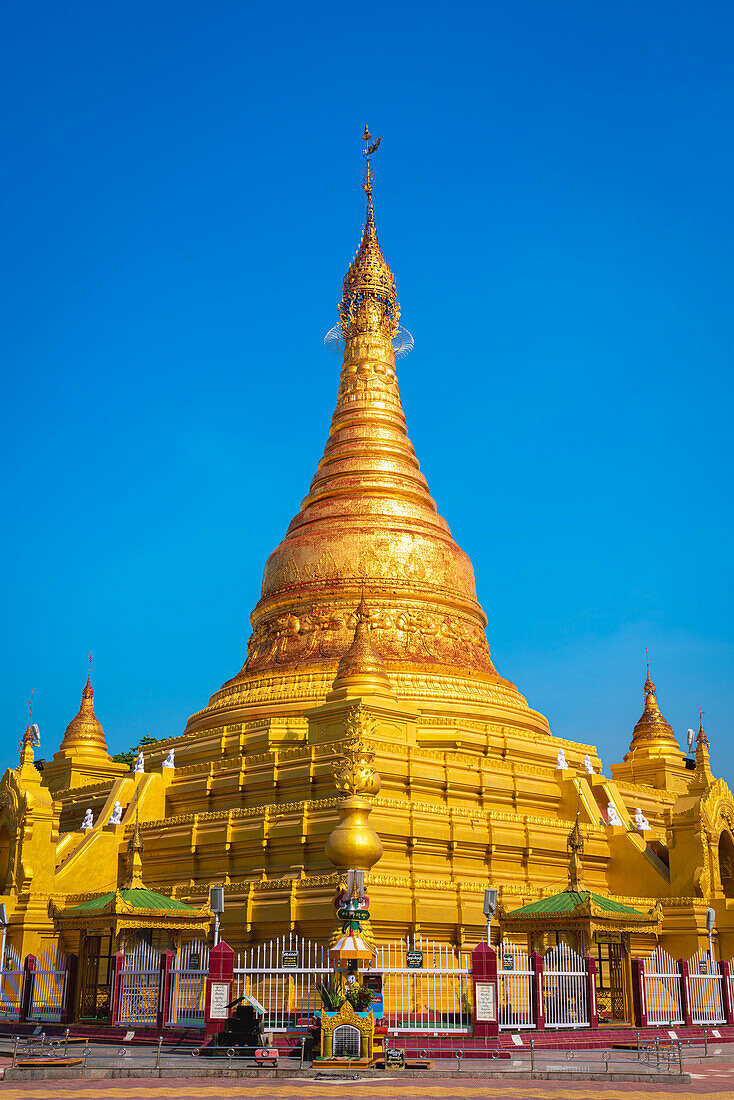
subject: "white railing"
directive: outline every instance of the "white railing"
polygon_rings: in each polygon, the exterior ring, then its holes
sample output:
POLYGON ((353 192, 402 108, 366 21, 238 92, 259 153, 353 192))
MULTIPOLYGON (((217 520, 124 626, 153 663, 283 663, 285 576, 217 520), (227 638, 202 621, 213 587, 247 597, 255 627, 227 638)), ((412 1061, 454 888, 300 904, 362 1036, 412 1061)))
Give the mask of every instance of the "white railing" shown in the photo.
POLYGON ((505 940, 497 946, 498 998, 498 1019, 500 1028, 535 1028, 533 1005, 533 986, 534 972, 531 970, 529 956, 523 949, 509 940, 505 940))
POLYGON ((57 944, 46 948, 37 959, 35 970, 31 972, 33 982, 29 1018, 38 1021, 59 1022, 64 1014, 67 982, 66 957, 57 944))
POLYGON ((178 949, 174 965, 170 972, 168 1019, 167 1023, 172 1026, 191 1027, 203 1027, 205 1023, 204 1015, 206 982, 208 971, 209 948, 206 944, 196 941, 178 949))
POLYGON ((7 945, 5 953, 5 957, 2 961, 3 968, 0 972, 0 1018, 11 1020, 17 1020, 20 1016, 23 979, 23 964, 17 949, 12 945, 7 945))
POLYGON ((692 1024, 724 1023, 726 1019, 724 1014, 722 976, 718 971, 715 963, 710 957, 707 950, 702 948, 688 960, 692 1024))
POLYGON ((264 1009, 263 1025, 266 1030, 281 1030, 307 1026, 308 1021, 321 1006, 319 987, 323 982, 328 982, 333 970, 329 964, 327 947, 291 933, 266 943, 252 946, 237 956, 234 971, 233 1000, 246 995, 255 999, 264 1009))
POLYGON ((569 1028, 586 1027, 590 1025, 587 1001, 587 975, 584 960, 566 944, 562 943, 546 951, 544 959, 543 987, 545 1018, 546 1028, 569 1028))
POLYGON ((383 1019, 387 1024, 389 1031, 439 1030, 445 1032, 467 1032, 471 1025, 471 953, 452 945, 423 940, 421 936, 414 936, 412 940, 396 941, 377 948, 371 971, 382 974, 383 1019), (418 963, 418 954, 422 965, 408 966, 409 962, 418 963))
POLYGON ((670 1025, 683 1023, 681 992, 681 976, 675 960, 659 945, 653 954, 644 961, 644 990, 647 1020, 650 1025, 670 1025))
POLYGON ((123 968, 120 975, 121 987, 119 999, 118 1021, 122 1023, 149 1024, 156 1025, 160 994, 160 953, 148 944, 140 942, 129 953, 125 953, 123 968))

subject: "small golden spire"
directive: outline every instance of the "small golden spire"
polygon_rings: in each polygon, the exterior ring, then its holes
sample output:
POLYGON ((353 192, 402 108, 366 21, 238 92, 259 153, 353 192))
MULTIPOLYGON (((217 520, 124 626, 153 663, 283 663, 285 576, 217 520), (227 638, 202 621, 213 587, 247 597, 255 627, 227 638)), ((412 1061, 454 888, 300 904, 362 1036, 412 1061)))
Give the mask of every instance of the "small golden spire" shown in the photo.
POLYGON ((580 810, 577 809, 575 823, 567 839, 567 849, 570 858, 568 868, 569 877, 567 891, 576 892, 585 889, 583 881, 581 860, 584 850, 584 841, 579 822, 580 810))
POLYGON ((671 751, 680 752, 673 729, 661 713, 657 700, 655 683, 651 679, 649 658, 646 651, 646 677, 644 685, 645 700, 643 713, 634 728, 630 749, 633 750, 640 742, 658 742, 660 746, 671 751))
POLYGON ((710 763, 709 741, 703 727, 703 712, 701 708, 699 730, 696 739, 696 747, 695 758, 696 764, 692 787, 697 788, 708 787, 713 780, 710 763))
POLYGON ((87 681, 83 689, 80 707, 78 712, 67 727, 59 751, 75 750, 89 752, 102 752, 108 756, 104 730, 94 711, 93 700, 94 693, 91 680, 92 653, 89 657, 87 681))
POLYGON ((131 836, 127 846, 128 858, 128 876, 123 888, 128 889, 138 889, 143 888, 142 869, 142 853, 144 847, 139 822, 138 805, 136 801, 135 822, 131 836))
POLYGON ((28 703, 29 710, 27 727, 21 739, 19 765, 21 770, 25 765, 34 763, 34 747, 40 746, 40 736, 37 729, 32 723, 32 711, 34 688, 31 691, 31 697, 28 703))
POLYGON ((349 647, 340 659, 335 678, 327 700, 345 697, 346 695, 393 694, 393 689, 389 679, 383 659, 372 643, 371 634, 371 615, 366 603, 363 586, 360 602, 353 614, 355 622, 354 637, 349 647))

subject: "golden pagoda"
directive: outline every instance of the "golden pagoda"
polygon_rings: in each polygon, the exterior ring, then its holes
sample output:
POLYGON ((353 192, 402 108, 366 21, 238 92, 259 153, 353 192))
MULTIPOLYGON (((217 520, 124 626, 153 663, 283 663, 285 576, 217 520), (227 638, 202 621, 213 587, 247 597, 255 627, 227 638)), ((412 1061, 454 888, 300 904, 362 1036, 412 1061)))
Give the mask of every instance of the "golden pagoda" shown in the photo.
POLYGON ((372 936, 379 941, 421 931, 441 941, 471 946, 484 936, 483 893, 496 886, 506 913, 556 893, 567 880, 567 835, 577 815, 585 839, 584 888, 644 913, 661 904, 663 945, 676 954, 706 942, 705 909, 715 906, 721 958, 734 951, 734 801, 725 783, 711 775, 708 744, 700 741, 695 762, 687 758, 659 707, 648 664, 644 708, 625 759, 604 776, 596 748, 551 735, 548 722, 492 663, 470 561, 437 511, 409 438, 397 383, 395 347, 401 339, 396 281, 377 240, 371 160, 378 143, 365 131, 364 182, 366 215, 360 244, 345 276, 338 308, 343 364, 327 444, 300 510, 267 560, 243 664, 189 720, 184 732, 144 747, 134 768, 112 761, 94 711, 91 678, 55 755, 40 771, 27 759, 0 782, 0 889, 10 915, 9 937, 24 952, 55 936, 50 903, 60 928, 59 912, 121 886, 127 844, 137 821, 146 845, 148 887, 201 909, 213 884, 225 886, 222 934, 233 947, 291 931, 327 942, 334 928, 334 902, 348 866, 368 868, 372 936), (358 739, 381 783, 358 797, 369 799, 353 842, 334 829, 351 820, 332 766, 354 743, 358 739))

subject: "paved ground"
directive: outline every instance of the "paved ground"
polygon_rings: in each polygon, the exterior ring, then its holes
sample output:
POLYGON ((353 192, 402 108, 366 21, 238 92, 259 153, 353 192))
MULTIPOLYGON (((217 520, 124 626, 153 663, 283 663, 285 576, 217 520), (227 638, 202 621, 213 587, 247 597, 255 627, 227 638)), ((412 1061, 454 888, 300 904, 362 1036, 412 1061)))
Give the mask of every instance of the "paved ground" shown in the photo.
POLYGON ((311 1079, 264 1083, 247 1080, 234 1082, 212 1079, 197 1081, 191 1079, 143 1080, 126 1082, 117 1080, 78 1082, 17 1082, 0 1084, 0 1100, 85 1100, 141 1097, 150 1100, 160 1097, 193 1100, 272 1098, 285 1100, 301 1093, 312 1100, 348 1093, 364 1100, 378 1100, 389 1097, 421 1100, 489 1097, 493 1100, 519 1100, 528 1096, 532 1100, 587 1100, 598 1097, 608 1100, 645 1100, 652 1095, 671 1095, 680 1100, 710 1095, 726 1100, 734 1099, 734 1066, 730 1062, 708 1065, 695 1075, 692 1084, 679 1088, 666 1084, 616 1084, 572 1082, 507 1081, 446 1079, 440 1082, 418 1081, 401 1082, 400 1078, 388 1077, 378 1083, 340 1078, 327 1083, 311 1079))

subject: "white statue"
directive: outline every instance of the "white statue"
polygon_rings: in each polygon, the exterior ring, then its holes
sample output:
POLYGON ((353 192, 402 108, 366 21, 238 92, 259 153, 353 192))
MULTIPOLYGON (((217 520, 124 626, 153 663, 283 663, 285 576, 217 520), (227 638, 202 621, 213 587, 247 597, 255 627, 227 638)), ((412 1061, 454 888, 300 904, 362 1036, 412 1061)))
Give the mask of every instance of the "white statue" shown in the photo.
POLYGON ((591 775, 595 774, 593 765, 589 754, 586 754, 584 762, 585 772, 587 775, 591 775))
POLYGON ((142 750, 138 753, 134 767, 134 771, 140 773, 144 772, 144 756, 142 750))
POLYGON ((608 824, 612 826, 623 826, 623 823, 613 803, 609 801, 607 811, 608 824))
POLYGON ((564 750, 560 748, 557 758, 556 769, 564 770, 568 770, 568 765, 565 756, 564 750))
POLYGON ((94 828, 93 814, 91 808, 86 808, 85 815, 81 827, 81 829, 85 831, 90 830, 94 828))
POLYGON ((175 769, 174 754, 174 748, 171 748, 169 751, 167 756, 163 762, 161 767, 175 769))
POLYGON ((120 801, 115 800, 112 814, 109 820, 109 824, 117 825, 121 823, 122 813, 122 807, 120 801))
POLYGON ((638 806, 635 811, 634 819, 636 828, 640 831, 650 831, 651 829, 649 822, 638 806))

